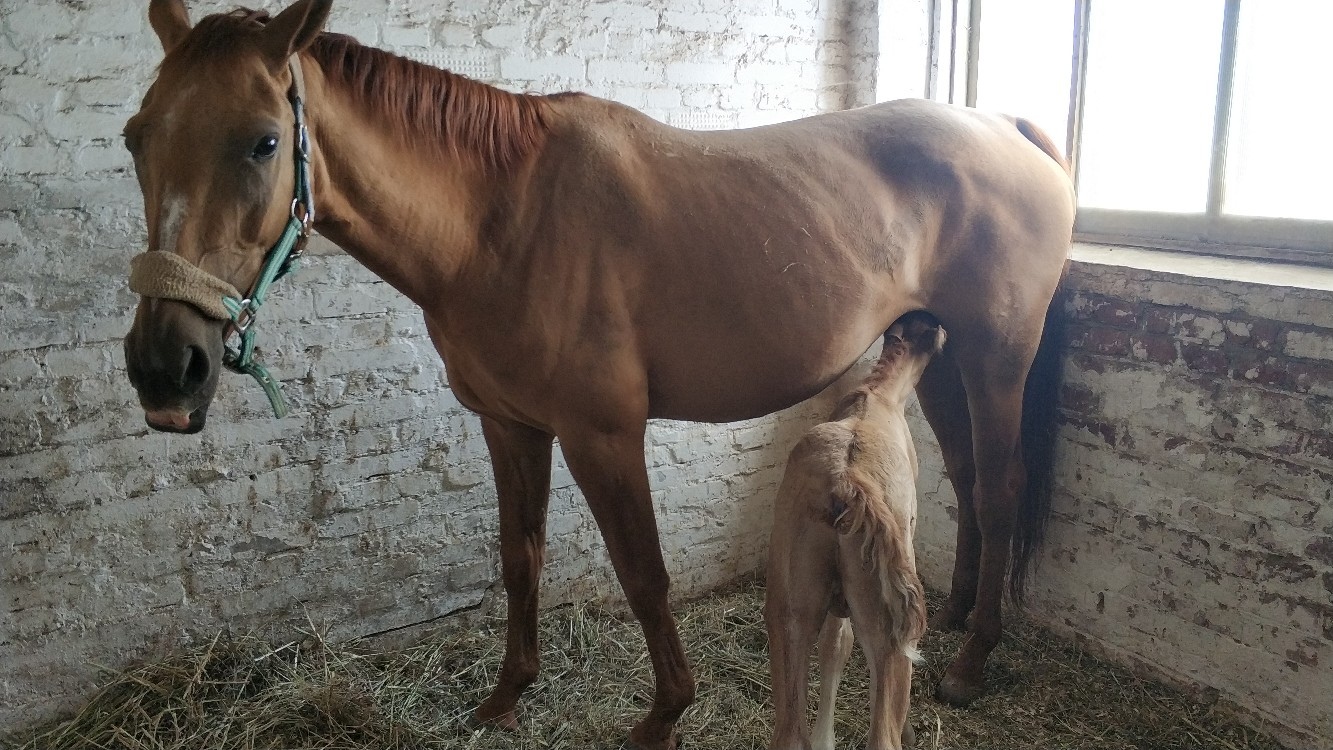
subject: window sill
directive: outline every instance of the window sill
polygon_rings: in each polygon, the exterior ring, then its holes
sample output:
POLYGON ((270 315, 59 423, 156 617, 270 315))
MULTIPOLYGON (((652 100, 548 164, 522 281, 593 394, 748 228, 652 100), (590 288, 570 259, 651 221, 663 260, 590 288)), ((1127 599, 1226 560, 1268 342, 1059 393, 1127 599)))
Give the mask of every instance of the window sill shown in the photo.
POLYGON ((1075 241, 1072 246, 1070 256, 1074 262, 1110 266, 1115 266, 1195 277, 1279 287, 1291 287, 1333 292, 1333 269, 1304 265, 1237 258, 1227 258, 1174 251, 1075 241))

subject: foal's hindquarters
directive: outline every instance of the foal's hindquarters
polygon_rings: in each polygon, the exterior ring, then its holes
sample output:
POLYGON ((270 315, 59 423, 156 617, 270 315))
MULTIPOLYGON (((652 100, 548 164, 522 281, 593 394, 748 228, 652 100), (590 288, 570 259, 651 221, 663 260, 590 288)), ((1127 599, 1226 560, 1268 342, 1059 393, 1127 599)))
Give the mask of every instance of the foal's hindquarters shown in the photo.
POLYGON ((904 415, 905 402, 931 357, 943 347, 944 333, 931 317, 918 313, 904 316, 885 334, 884 352, 866 382, 843 398, 828 421, 809 430, 792 450, 776 504, 769 560, 765 617, 768 631, 776 718, 771 750, 833 749, 833 706, 840 677, 851 650, 853 628, 864 649, 871 674, 871 722, 868 749, 896 749, 913 742, 907 718, 915 644, 925 629, 924 594, 916 571, 912 542, 916 505, 916 456, 904 415), (818 716, 812 738, 806 727, 806 701, 809 651, 818 637, 821 683, 818 716))

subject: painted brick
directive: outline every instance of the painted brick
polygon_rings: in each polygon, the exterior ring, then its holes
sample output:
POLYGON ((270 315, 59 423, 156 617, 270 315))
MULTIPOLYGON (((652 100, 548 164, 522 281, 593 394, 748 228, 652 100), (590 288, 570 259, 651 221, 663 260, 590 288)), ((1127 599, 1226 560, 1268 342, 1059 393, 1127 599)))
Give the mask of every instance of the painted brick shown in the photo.
POLYGON ((607 60, 593 60, 588 63, 588 76, 590 80, 599 81, 610 81, 618 83, 628 83, 651 84, 662 80, 662 70, 660 65, 653 63, 641 61, 607 60))
POLYGON ((381 33, 381 38, 384 45, 390 48, 425 48, 431 46, 431 36, 429 27, 424 25, 404 25, 390 24, 383 27, 381 33))
POLYGON ((728 30, 731 24, 726 14, 719 13, 684 12, 668 10, 664 12, 663 17, 665 25, 687 31, 719 33, 728 30))
POLYGON ((503 78, 522 81, 541 81, 553 78, 582 82, 586 76, 586 63, 582 58, 556 55, 534 59, 519 57, 505 57, 500 60, 500 71, 503 78))
POLYGON ((595 5, 589 8, 589 14, 588 19, 595 23, 602 22, 613 28, 635 29, 646 30, 657 28, 659 23, 659 12, 654 8, 649 6, 627 3, 609 3, 595 5))
POLYGON ((746 65, 742 65, 738 71, 738 79, 739 83, 778 84, 789 84, 793 81, 790 69, 785 65, 770 63, 753 63, 746 65))
POLYGON ((475 30, 466 25, 454 23, 443 23, 435 26, 435 36, 441 45, 448 47, 470 47, 476 43, 476 35, 475 30))
POLYGON ((1288 356, 1333 361, 1333 335, 1323 331, 1311 331, 1291 330, 1286 333, 1286 341, 1282 351, 1288 356))
POLYGON ((516 49, 521 47, 526 37, 526 28, 516 25, 499 25, 481 31, 481 37, 483 41, 492 46, 503 49, 516 49))
MULTIPOLYGON (((344 638, 417 622, 477 604, 498 579, 495 497, 479 423, 448 389, 418 311, 340 251, 314 257, 265 310, 263 347, 295 408, 287 419, 271 420, 263 396, 244 377, 225 377, 206 433, 192 437, 149 434, 122 371, 121 343, 136 299, 115 278, 143 241, 142 205, 118 137, 161 55, 139 5, 18 3, 6 8, 0 32, 0 249, 0 390, 0 577, 19 604, 15 641, 0 648, 0 725, 13 726, 73 705, 99 664, 129 664, 159 644, 189 642, 225 626, 289 632, 311 616, 344 638)), ((1075 296, 1051 537, 1027 613, 1160 674, 1189 680, 1308 736, 1333 736, 1326 682, 1333 631, 1333 437, 1332 296, 1324 292, 1075 263, 1070 279, 1075 296)), ((370 42, 450 57, 485 50, 505 87, 554 91, 589 87, 678 122, 721 112, 734 124, 761 124, 843 107, 873 97, 876 12, 869 4, 811 0, 648 0, 537 6, 348 0, 336 6, 331 27, 370 42)), ((763 560, 767 516, 787 452, 802 429, 829 409, 827 396, 765 420, 723 426, 654 421, 646 451, 674 592, 686 597, 755 570, 763 560)), ((619 595, 593 520, 557 451, 543 603, 619 595)), ((917 410, 912 417, 922 467, 919 563, 929 581, 947 581, 957 512, 934 441, 917 410)), ((229 8, 211 1, 192 14, 229 8)))
POLYGON ((670 82, 678 84, 725 84, 735 82, 737 71, 735 64, 722 62, 713 63, 693 62, 674 62, 667 65, 665 70, 666 78, 670 82))

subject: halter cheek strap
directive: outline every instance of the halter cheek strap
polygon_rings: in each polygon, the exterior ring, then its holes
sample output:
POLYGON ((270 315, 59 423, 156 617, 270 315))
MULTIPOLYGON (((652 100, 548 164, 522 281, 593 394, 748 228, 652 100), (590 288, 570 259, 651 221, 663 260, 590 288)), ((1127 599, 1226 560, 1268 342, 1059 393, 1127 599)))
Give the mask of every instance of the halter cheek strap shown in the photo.
POLYGON ((304 113, 305 86, 299 59, 295 55, 288 61, 293 81, 289 96, 295 115, 295 184, 290 217, 279 239, 266 255, 263 268, 248 294, 243 296, 230 284, 173 253, 162 251, 147 251, 131 260, 130 289, 143 296, 177 300, 191 304, 209 318, 226 321, 223 364, 233 371, 254 377, 263 388, 278 419, 289 413, 278 383, 254 357, 254 332, 252 325, 272 283, 294 270, 310 234, 315 212, 310 170, 310 141, 304 113), (234 335, 237 340, 235 345, 229 343, 234 335))

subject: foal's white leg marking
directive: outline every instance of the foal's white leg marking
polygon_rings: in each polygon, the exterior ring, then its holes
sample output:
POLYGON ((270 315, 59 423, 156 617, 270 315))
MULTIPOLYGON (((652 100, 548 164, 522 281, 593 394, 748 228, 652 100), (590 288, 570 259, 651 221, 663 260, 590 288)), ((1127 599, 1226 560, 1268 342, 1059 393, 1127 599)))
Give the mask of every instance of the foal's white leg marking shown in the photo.
POLYGON ((827 614, 821 631, 819 643, 819 669, 820 691, 816 722, 811 737, 812 750, 835 750, 834 718, 837 690, 853 646, 853 632, 850 620, 827 614))

